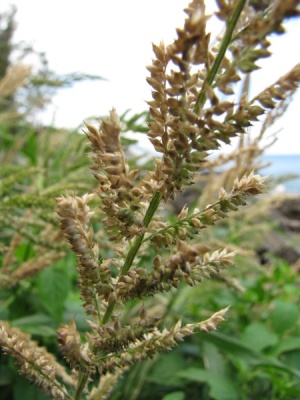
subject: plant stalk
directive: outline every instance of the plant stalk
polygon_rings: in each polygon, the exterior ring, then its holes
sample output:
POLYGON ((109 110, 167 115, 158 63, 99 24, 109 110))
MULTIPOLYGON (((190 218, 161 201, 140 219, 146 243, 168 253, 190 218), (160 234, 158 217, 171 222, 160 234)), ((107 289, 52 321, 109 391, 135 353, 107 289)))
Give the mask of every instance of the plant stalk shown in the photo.
MULTIPOLYGON (((122 268, 121 271, 120 276, 124 275, 128 272, 141 245, 143 241, 145 233, 140 234, 142 235, 137 236, 131 248, 128 253, 122 268)), ((152 198, 144 218, 143 223, 144 227, 147 227, 151 221, 160 203, 161 195, 159 192, 156 192, 152 198)), ((114 309, 116 303, 115 299, 109 303, 104 316, 102 320, 102 324, 107 323, 114 309)))
POLYGON ((246 0, 239 0, 236 6, 231 18, 228 20, 226 28, 225 34, 221 42, 219 51, 213 63, 212 67, 209 71, 207 76, 204 82, 201 90, 199 94, 194 108, 194 112, 198 113, 201 105, 202 107, 206 100, 206 85, 211 86, 217 73, 231 40, 233 32, 242 11, 245 5, 246 0))
POLYGON ((89 377, 89 373, 85 372, 81 372, 79 376, 78 384, 77 386, 75 395, 73 400, 80 400, 81 396, 82 393, 84 389, 86 384, 89 377))

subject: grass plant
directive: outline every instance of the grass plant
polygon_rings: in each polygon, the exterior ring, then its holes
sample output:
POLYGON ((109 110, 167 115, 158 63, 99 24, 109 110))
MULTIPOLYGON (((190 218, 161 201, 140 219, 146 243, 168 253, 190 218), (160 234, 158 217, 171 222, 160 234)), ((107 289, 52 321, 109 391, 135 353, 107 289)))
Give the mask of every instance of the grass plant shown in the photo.
MULTIPOLYGON (((188 4, 183 28, 176 28, 177 37, 172 44, 153 44, 154 55, 147 80, 152 89, 146 133, 157 154, 151 167, 143 168, 127 157, 127 145, 122 136, 125 125, 113 108, 98 128, 87 122, 84 136, 77 136, 69 147, 68 159, 64 158, 65 146, 49 146, 53 152, 30 151, 29 140, 32 149, 53 140, 53 133, 41 135, 31 132, 27 133, 27 145, 22 144, 20 152, 12 151, 14 144, 0 155, 10 162, 2 172, 1 201, 3 236, 1 276, 0 286, 6 295, 13 287, 28 294, 27 278, 36 279, 38 291, 33 294, 52 315, 56 315, 61 323, 56 332, 60 357, 55 357, 48 347, 39 345, 32 335, 9 321, 9 315, 0 324, 0 343, 4 352, 14 358, 21 374, 51 398, 103 400, 110 398, 130 368, 140 362, 155 359, 158 354, 170 351, 186 338, 197 334, 203 343, 222 344, 228 349, 256 358, 245 345, 225 339, 221 333, 214 333, 225 319, 230 301, 202 319, 190 321, 188 315, 174 321, 173 308, 185 291, 201 293, 213 277, 243 293, 244 289, 231 275, 236 248, 225 240, 208 240, 204 232, 208 231, 212 237, 233 215, 265 190, 264 179, 256 173, 254 161, 262 151, 258 144, 267 126, 281 114, 300 82, 300 68, 299 64, 252 99, 248 99, 246 89, 240 98, 236 95, 241 81, 258 67, 259 59, 270 56, 270 35, 284 33, 283 21, 299 14, 299 0, 259 2, 240 0, 232 1, 218 0, 216 16, 224 22, 224 33, 211 47, 211 35, 206 30, 205 4, 203 0, 194 0, 188 4), (201 178, 204 170, 209 170, 211 182, 203 190, 203 194, 196 203, 184 206, 178 214, 168 218, 165 205, 201 178), (77 316, 64 321, 63 307, 69 287, 74 286, 74 268, 76 258, 79 294, 87 322, 83 329, 78 327, 77 316), (230 144, 233 137, 241 137, 239 150, 211 161, 208 156, 219 150, 223 144, 230 144), (59 310, 53 308, 43 290, 49 280, 62 298, 59 310), (266 118, 260 136, 247 144, 242 138, 252 124, 260 123, 259 118, 266 118), (217 176, 213 168, 229 160, 235 160, 234 167, 217 176), (84 154, 86 138, 90 148, 90 166, 95 184, 90 179, 84 154), (77 150, 81 161, 72 156, 77 150), (71 253, 67 251, 66 242, 70 245, 71 253), (24 158, 28 165, 22 166, 24 158)), ((5 96, 25 79, 28 69, 21 68, 19 81, 9 83, 10 70, 0 83, 0 95, 5 96)), ((181 372, 180 379, 212 383, 213 376, 193 369, 181 372)), ((288 373, 298 374, 297 370, 261 357, 260 364, 267 363, 270 368, 285 368, 288 373)), ((222 399, 213 385, 215 391, 211 398, 222 399)), ((285 306, 277 303, 276 309, 278 314, 285 306)), ((69 135, 60 140, 69 142, 69 135)), ((184 398, 180 390, 177 398, 184 398)), ((224 303, 215 299, 215 304, 224 303)))

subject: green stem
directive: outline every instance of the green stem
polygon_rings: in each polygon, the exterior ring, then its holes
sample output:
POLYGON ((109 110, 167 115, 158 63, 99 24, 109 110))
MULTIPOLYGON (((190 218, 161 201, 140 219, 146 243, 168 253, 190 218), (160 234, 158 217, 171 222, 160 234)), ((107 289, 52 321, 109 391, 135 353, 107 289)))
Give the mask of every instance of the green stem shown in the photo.
POLYGON ((161 198, 161 194, 158 192, 156 192, 153 197, 150 203, 147 211, 143 221, 145 227, 147 227, 151 221, 160 203, 161 198))
POLYGON ((99 300, 97 295, 95 291, 94 292, 95 288, 93 291, 94 304, 95 302, 96 315, 98 320, 99 326, 101 323, 101 316, 99 304, 99 300))
MULTIPOLYGON (((131 248, 128 253, 122 268, 121 271, 120 276, 124 275, 128 272, 141 245, 143 241, 145 233, 137 236, 131 248)), ((143 223, 144 227, 148 226, 156 211, 160 203, 161 195, 159 192, 156 192, 153 197, 150 203, 144 218, 143 223)), ((114 309, 116 303, 115 299, 109 303, 104 316, 102 320, 102 324, 107 323, 114 309)))
POLYGON ((164 322, 168 315, 170 315, 171 312, 174 304, 175 304, 176 301, 181 292, 180 290, 176 290, 172 292, 171 293, 171 298, 170 298, 168 303, 159 323, 159 324, 163 329, 163 326, 164 322))
POLYGON ((80 372, 78 384, 76 390, 75 397, 74 395, 74 400, 80 400, 81 396, 82 393, 84 389, 86 384, 89 377, 89 373, 85 372, 82 372, 81 374, 80 372))
POLYGON ((205 103, 206 99, 206 85, 211 86, 213 82, 218 71, 227 49, 231 41, 232 35, 235 27, 247 0, 239 0, 237 5, 233 13, 231 18, 228 20, 226 29, 225 34, 221 42, 219 51, 207 76, 205 80, 202 88, 199 94, 195 105, 194 110, 197 114, 199 112, 199 108, 205 103))
MULTIPOLYGON (((196 213, 189 214, 188 216, 173 223, 157 231, 151 235, 150 235, 143 241, 145 242, 150 240, 156 236, 164 233, 173 228, 176 229, 176 228, 181 226, 186 223, 189 224, 192 219, 200 215, 210 209, 214 209, 222 200, 218 200, 201 210, 196 213)), ((234 198, 238 194, 234 193, 230 193, 227 198, 227 200, 230 200, 234 198)))

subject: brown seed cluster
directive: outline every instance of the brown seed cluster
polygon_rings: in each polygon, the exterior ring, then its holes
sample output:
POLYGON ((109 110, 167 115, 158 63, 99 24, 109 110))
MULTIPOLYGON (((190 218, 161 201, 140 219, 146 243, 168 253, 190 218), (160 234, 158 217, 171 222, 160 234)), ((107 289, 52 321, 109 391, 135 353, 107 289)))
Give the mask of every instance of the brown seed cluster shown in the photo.
POLYGON ((88 396, 88 400, 105 400, 109 399, 109 397, 114 387, 122 376, 126 368, 122 367, 124 368, 116 369, 115 369, 113 373, 107 373, 104 375, 102 375, 101 379, 98 386, 93 388, 88 396))
POLYGON ((137 169, 130 170, 120 141, 120 134, 122 126, 114 108, 110 113, 110 119, 102 121, 100 130, 90 125, 86 125, 88 129, 87 135, 92 149, 90 155, 92 163, 90 168, 95 171, 94 175, 99 183, 99 188, 97 192, 101 200, 101 208, 105 215, 103 221, 110 236, 110 240, 119 241, 125 238, 130 239, 134 236, 142 231, 143 208, 141 208, 140 203, 143 198, 143 191, 137 186, 135 181, 139 172, 137 169))
POLYGON ((152 357, 156 354, 160 352, 170 351, 179 344, 177 343, 181 341, 186 337, 192 335, 197 329, 206 332, 212 331, 217 329, 219 324, 224 321, 224 316, 228 309, 228 307, 214 314, 207 320, 197 324, 187 324, 183 326, 181 321, 179 321, 169 329, 164 328, 161 332, 157 329, 145 335, 144 339, 140 341, 137 341, 125 352, 114 355, 108 359, 103 361, 102 367, 104 372, 107 371, 114 371, 117 367, 117 369, 124 365, 129 366, 135 363, 152 357))
POLYGON ((257 101, 265 108, 272 109, 276 107, 276 103, 280 102, 285 100, 295 92, 299 85, 300 79, 300 62, 286 74, 279 79, 279 80, 259 94, 259 95, 254 98, 252 102, 257 101))
MULTIPOLYGON (((20 372, 37 387, 42 389, 49 396, 54 399, 64 399, 68 398, 66 390, 62 384, 57 381, 57 375, 67 377, 65 370, 62 375, 63 367, 57 363, 54 356, 48 352, 44 347, 39 347, 37 342, 30 340, 30 336, 20 331, 19 329, 10 327, 7 322, 0 322, 0 344, 5 352, 6 353, 13 356, 16 362, 16 364, 20 366, 20 372)), ((71 379, 69 376, 69 383, 71 379)))
POLYGON ((61 351, 65 358, 68 362, 71 367, 78 371, 81 371, 93 373, 95 370, 95 366, 92 360, 93 354, 90 352, 88 344, 82 344, 80 335, 77 330, 75 321, 71 320, 69 324, 65 324, 60 327, 57 332, 58 341, 61 351))
MULTIPOLYGON (((149 314, 149 304, 145 303, 129 322, 123 310, 127 303, 177 289, 182 282, 191 286, 220 275, 221 271, 233 266, 234 251, 212 247, 199 238, 203 230, 228 217, 228 213, 245 205, 248 197, 261 194, 264 190, 264 180, 249 169, 239 168, 235 179, 228 179, 226 190, 220 186, 214 200, 193 209, 184 206, 178 216, 170 222, 159 212, 164 203, 187 185, 192 184, 196 175, 208 164, 207 155, 222 144, 231 142, 231 138, 242 134, 268 110, 279 109, 300 83, 300 70, 298 65, 249 102, 245 94, 238 100, 231 98, 234 85, 244 74, 255 70, 257 60, 269 56, 269 35, 273 32, 282 32, 282 20, 298 14, 298 1, 293 0, 269 2, 264 1, 261 7, 254 0, 243 8, 244 1, 217 0, 219 18, 226 21, 225 33, 215 47, 211 47, 210 36, 206 31, 207 18, 203 0, 192 0, 185 11, 187 16, 183 28, 177 28, 177 37, 171 45, 153 45, 154 57, 152 64, 147 67, 150 74, 147 80, 152 88, 152 100, 148 102, 150 118, 148 126, 148 138, 160 156, 154 159, 154 168, 148 172, 130 168, 120 139, 122 125, 115 110, 111 111, 108 119, 103 120, 99 129, 87 124, 87 136, 91 149, 91 168, 98 183, 95 193, 82 196, 68 195, 57 198, 57 212, 63 233, 78 261, 79 287, 85 311, 89 318, 90 331, 81 337, 74 320, 56 330, 60 349, 71 369, 75 371, 73 376, 67 375, 64 370, 45 349, 39 347, 29 336, 6 324, 0 324, 0 343, 6 352, 14 356, 24 375, 53 398, 72 398, 57 378, 72 386, 76 375, 75 397, 79 398, 91 376, 98 372, 101 376, 100 383, 86 397, 91 400, 106 399, 120 376, 129 366, 175 347, 178 342, 198 331, 208 332, 218 329, 228 308, 219 311, 205 321, 183 325, 180 320, 169 328, 158 329, 159 316, 149 314), (98 238, 93 231, 91 203, 98 200, 101 213, 95 224, 104 230, 98 238), (105 235, 109 244, 109 252, 98 240, 105 235), (234 19, 234 15, 240 15, 240 21, 234 19)), ((15 280, 33 271, 34 267, 30 264, 15 272, 15 280)), ((36 268, 42 268, 48 262, 40 260, 36 268)))
POLYGON ((93 214, 87 204, 95 195, 85 195, 81 198, 76 196, 69 196, 57 198, 57 212, 60 219, 61 228, 72 249, 76 255, 79 263, 78 269, 79 275, 79 284, 81 291, 81 297, 84 302, 85 309, 88 315, 96 315, 98 311, 98 307, 97 300, 95 296, 95 286, 99 282, 101 270, 99 272, 98 260, 99 250, 93 239, 93 230, 89 223, 90 218, 93 214))
POLYGON ((112 324, 103 324, 100 326, 90 323, 93 330, 92 332, 87 334, 87 339, 94 351, 100 352, 105 354, 118 352, 126 350, 130 345, 138 340, 142 340, 145 334, 153 331, 159 319, 155 317, 148 317, 144 306, 139 313, 139 321, 129 326, 122 326, 118 319, 112 324))
MULTIPOLYGON (((149 227, 150 235, 145 239, 151 241, 156 248, 167 247, 172 247, 176 242, 180 247, 180 241, 183 242, 191 239, 201 234, 201 231, 209 226, 213 225, 225 218, 227 218, 230 211, 237 211, 240 206, 245 206, 247 197, 263 193, 265 188, 264 181, 267 179, 254 174, 253 171, 242 176, 241 179, 235 178, 231 191, 227 192, 222 186, 219 190, 218 200, 211 204, 208 204, 205 208, 201 210, 196 207, 190 214, 185 206, 178 216, 177 220, 171 224, 158 222, 154 221, 149 227)), ((205 244, 201 243, 197 243, 198 250, 203 253, 209 250, 205 244)), ((140 270, 138 274, 144 274, 140 270)))
POLYGON ((153 100, 148 102, 152 119, 149 124, 148 136, 155 149, 162 154, 162 159, 155 159, 156 167, 154 172, 150 172, 148 177, 144 181, 144 187, 149 190, 154 188, 162 193, 162 197, 166 200, 174 197, 174 193, 181 190, 183 185, 191 183, 195 171, 199 169, 202 160, 207 155, 206 150, 216 148, 217 144, 207 133, 206 137, 208 141, 206 147, 204 140, 200 140, 204 127, 201 120, 194 110, 198 92, 203 82, 203 76, 198 72, 192 72, 192 65, 208 64, 209 55, 208 48, 209 36, 205 31, 206 22, 207 18, 204 13, 204 3, 200 1, 193 1, 186 10, 188 16, 185 22, 184 29, 177 29, 178 38, 167 48, 162 42, 159 46, 153 44, 154 57, 152 65, 147 67, 151 75, 147 80, 153 89, 152 94, 153 100))
MULTIPOLYGON (((212 50, 209 46, 210 36, 206 32, 206 19, 203 1, 192 1, 186 11, 188 16, 183 29, 177 29, 178 38, 170 45, 166 47, 163 43, 153 46, 155 57, 152 64, 147 67, 151 75, 147 80, 153 89, 152 94, 153 100, 149 101, 151 120, 149 124, 148 136, 155 149, 162 154, 161 158, 155 160, 156 167, 144 181, 144 188, 149 191, 155 189, 161 193, 164 199, 173 198, 176 191, 180 191, 184 185, 192 184, 195 171, 200 171, 209 150, 215 150, 223 143, 230 144, 231 138, 245 132, 247 127, 274 104, 272 96, 278 99, 288 95, 289 89, 282 90, 279 97, 269 91, 248 102, 244 97, 238 105, 225 99, 219 100, 219 91, 228 96, 233 94, 233 85, 242 78, 240 72, 247 73, 257 68, 255 61, 269 56, 267 37, 273 32, 278 30, 282 21, 286 18, 295 14, 296 2, 292 1, 281 7, 278 2, 268 13, 256 12, 250 7, 246 7, 242 15, 243 27, 237 26, 230 44, 227 44, 232 56, 226 53, 220 61, 216 55, 225 44, 222 42, 212 50), (200 65, 200 70, 194 71, 194 65, 200 65), (219 62, 219 68, 214 70, 214 65, 219 62), (259 101, 263 108, 254 102, 259 101)), ((237 2, 223 2, 218 2, 221 17, 228 20, 237 2)), ((272 91, 280 91, 274 87, 272 91)), ((293 82, 298 83, 296 78, 293 82)))

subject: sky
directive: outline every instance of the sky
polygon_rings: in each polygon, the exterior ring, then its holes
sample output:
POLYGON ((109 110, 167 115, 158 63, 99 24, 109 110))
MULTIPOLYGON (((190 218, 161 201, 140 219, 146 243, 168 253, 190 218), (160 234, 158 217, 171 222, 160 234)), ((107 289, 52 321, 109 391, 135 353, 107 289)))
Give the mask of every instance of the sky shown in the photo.
MULTIPOLYGON (((34 46, 35 50, 45 52, 51 69, 60 75, 78 71, 88 74, 100 75, 107 80, 79 83, 68 89, 60 90, 53 100, 53 105, 40 116, 46 124, 54 122, 57 126, 68 127, 76 127, 89 116, 104 116, 114 106, 119 114, 130 108, 133 113, 147 110, 146 101, 151 99, 151 90, 145 79, 147 75, 146 66, 151 63, 152 53, 152 42, 158 43, 162 40, 168 45, 175 37, 175 28, 183 25, 185 15, 182 10, 189 4, 187 0, 76 0, 0 0, 0 11, 6 10, 9 4, 15 4, 17 8, 16 20, 18 25, 15 37, 16 42, 22 40, 34 46)), ((300 19, 289 22, 286 26, 287 34, 273 38, 271 49, 274 53, 273 57, 258 62, 263 68, 255 72, 252 82, 252 93, 256 94, 265 87, 273 82, 300 61, 300 54, 297 50, 297 42, 300 38, 300 19)), ((300 96, 299 90, 285 117, 280 120, 271 132, 279 130, 278 140, 267 152, 275 154, 300 154, 300 126, 299 122, 300 96)), ((212 20, 210 24, 215 33, 219 33, 220 27, 212 20)), ((206 0, 208 14, 214 5, 214 1, 206 0)))

